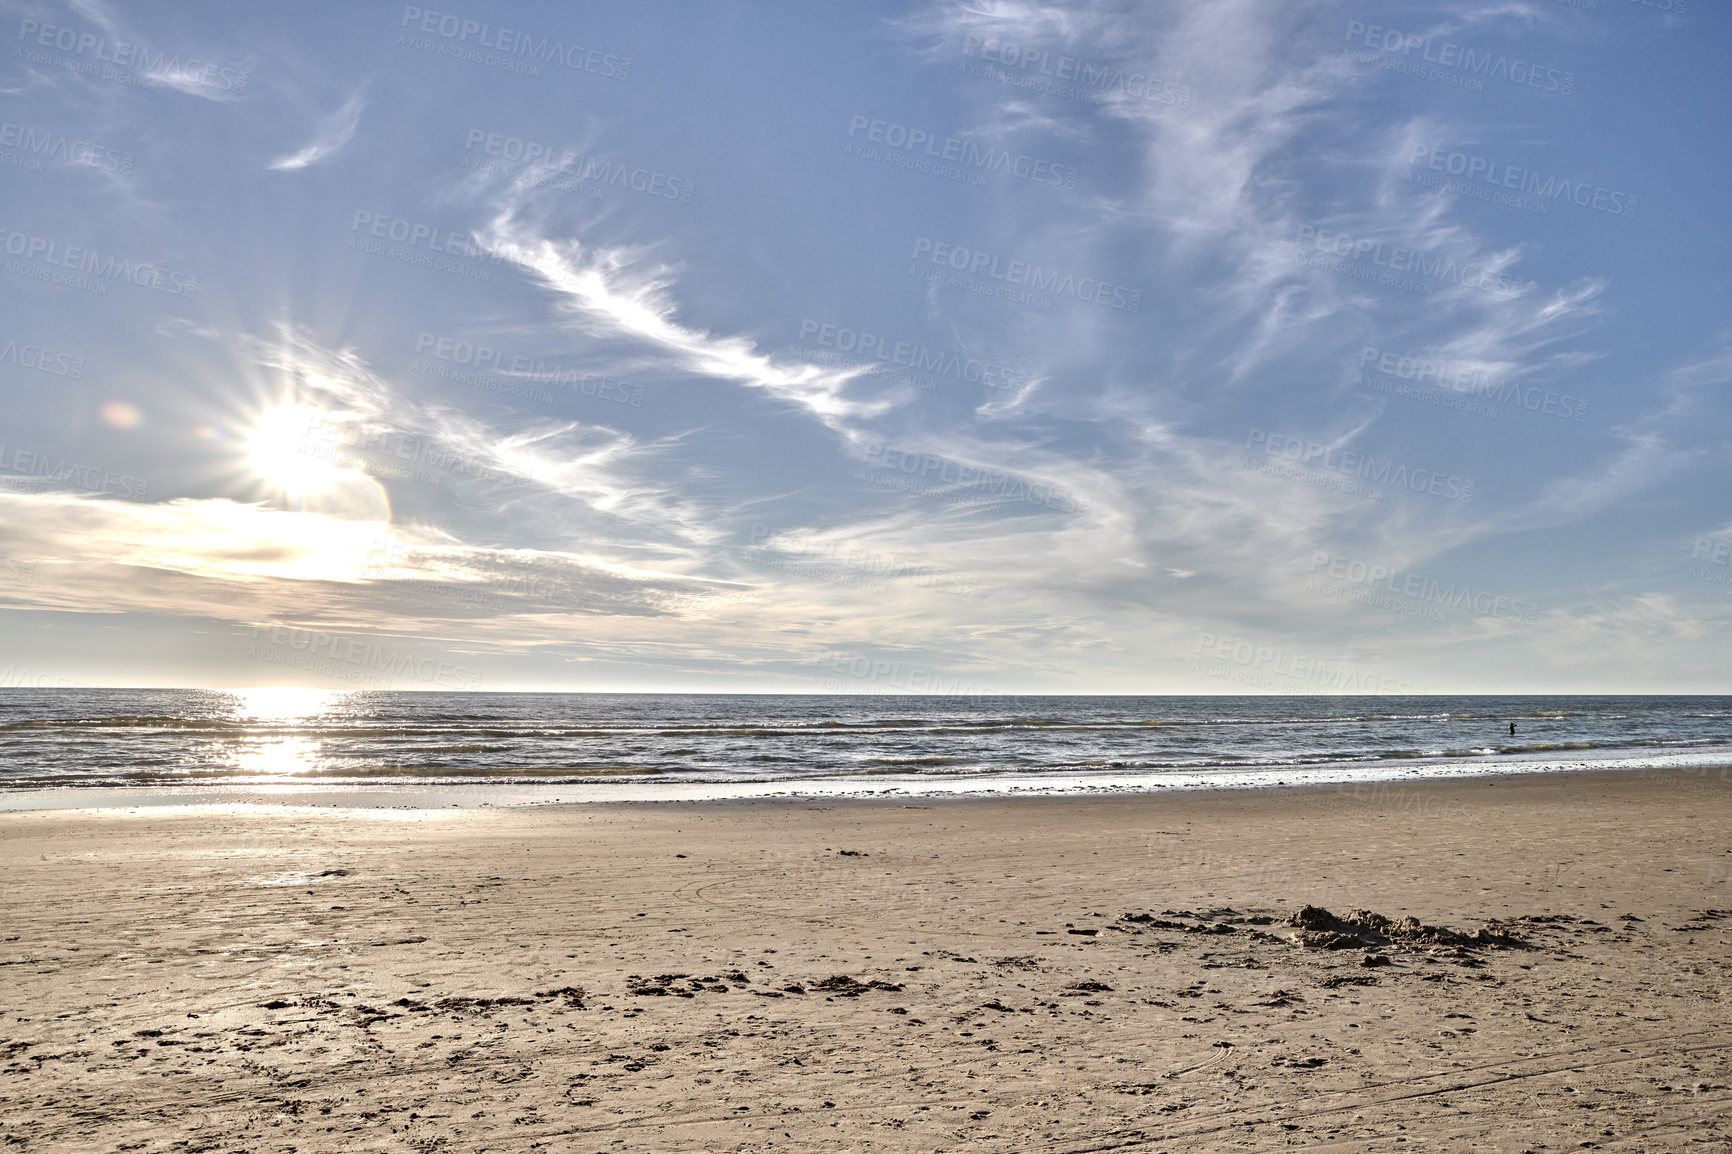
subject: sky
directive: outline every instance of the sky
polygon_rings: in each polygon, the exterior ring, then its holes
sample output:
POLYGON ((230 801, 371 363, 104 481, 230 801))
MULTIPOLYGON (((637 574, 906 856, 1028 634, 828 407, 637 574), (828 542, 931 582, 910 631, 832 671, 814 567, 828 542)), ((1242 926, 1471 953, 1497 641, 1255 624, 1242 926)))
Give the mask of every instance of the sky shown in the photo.
POLYGON ((1732 661, 1732 296, 1728 290, 1732 13, 1707 0, 1618 0, 800 3, 257 3, 0 0, 0 685, 870 693, 1726 693, 1732 661))

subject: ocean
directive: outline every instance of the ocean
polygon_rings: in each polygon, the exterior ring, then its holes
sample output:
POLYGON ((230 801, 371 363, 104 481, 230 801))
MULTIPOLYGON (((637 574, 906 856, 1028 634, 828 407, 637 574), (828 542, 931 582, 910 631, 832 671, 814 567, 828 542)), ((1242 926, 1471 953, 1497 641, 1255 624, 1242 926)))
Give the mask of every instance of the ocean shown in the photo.
POLYGON ((425 806, 774 796, 1058 792, 1375 781, 1474 774, 1590 768, 1699 768, 1732 764, 1732 696, 1456 696, 1292 697, 748 695, 0 688, 0 810, 234 801, 425 806))

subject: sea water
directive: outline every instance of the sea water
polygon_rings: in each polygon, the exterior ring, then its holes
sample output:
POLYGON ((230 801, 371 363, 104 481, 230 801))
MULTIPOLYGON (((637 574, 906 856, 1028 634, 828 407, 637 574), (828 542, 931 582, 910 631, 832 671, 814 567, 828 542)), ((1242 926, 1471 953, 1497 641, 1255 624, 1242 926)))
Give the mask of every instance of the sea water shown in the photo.
POLYGON ((1732 697, 1674 696, 974 696, 752 695, 0 688, 0 808, 124 805, 225 799, 427 805, 851 794, 1011 793, 1373 781, 1483 773, 1592 768, 1698 768, 1732 765, 1732 697))

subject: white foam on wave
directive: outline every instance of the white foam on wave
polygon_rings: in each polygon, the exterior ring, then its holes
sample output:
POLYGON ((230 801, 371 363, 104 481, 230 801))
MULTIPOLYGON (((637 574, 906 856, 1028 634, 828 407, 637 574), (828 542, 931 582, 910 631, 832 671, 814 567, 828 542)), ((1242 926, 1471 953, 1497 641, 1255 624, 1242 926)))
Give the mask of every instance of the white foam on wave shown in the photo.
POLYGON ((456 784, 346 785, 341 783, 49 789, 0 793, 0 810, 100 810, 168 806, 253 806, 444 811, 467 808, 596 803, 698 802, 771 799, 856 799, 1024 796, 1074 796, 1181 791, 1407 784, 1466 778, 1594 770, 1709 771, 1732 785, 1732 760, 1725 751, 1659 754, 1648 749, 1598 752, 1594 758, 1516 757, 1468 761, 1331 764, 1172 772, 1024 772, 968 775, 881 774, 801 780, 699 781, 611 779, 573 784, 456 784))

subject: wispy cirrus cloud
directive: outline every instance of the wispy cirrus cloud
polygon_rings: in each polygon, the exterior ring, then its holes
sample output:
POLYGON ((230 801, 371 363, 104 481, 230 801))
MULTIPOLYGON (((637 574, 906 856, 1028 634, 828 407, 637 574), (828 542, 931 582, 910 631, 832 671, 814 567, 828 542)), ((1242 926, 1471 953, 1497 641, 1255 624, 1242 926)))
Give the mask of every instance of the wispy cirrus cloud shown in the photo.
POLYGON ((332 159, 348 145, 357 132, 364 107, 363 93, 357 92, 336 110, 321 120, 311 140, 299 150, 284 155, 270 162, 267 167, 274 171, 295 171, 326 162, 332 159))
POLYGON ((515 264, 551 292, 564 315, 599 336, 626 340, 663 359, 670 369, 756 388, 797 406, 833 429, 846 429, 850 422, 880 416, 908 398, 906 394, 863 398, 850 396, 850 386, 864 377, 864 367, 831 367, 761 352, 754 341, 744 337, 720 335, 680 323, 672 291, 678 277, 673 266, 651 260, 645 251, 624 245, 598 245, 573 236, 559 236, 538 221, 529 191, 540 181, 540 173, 518 179, 503 195, 480 239, 490 252, 515 264))
MULTIPOLYGON (((396 444, 462 478, 471 478, 483 507, 496 512, 512 510, 549 542, 568 535, 634 549, 659 548, 672 557, 688 548, 703 519, 689 507, 691 499, 665 484, 668 455, 678 440, 647 442, 607 424, 519 414, 505 427, 436 401, 420 399, 378 373, 354 347, 329 347, 298 326, 282 324, 270 337, 230 337, 252 360, 292 383, 281 399, 313 408, 319 418, 300 435, 295 451, 316 455, 327 446, 396 444)), ((372 475, 389 488, 393 484, 388 453, 372 475)))
POLYGON ((1723 334, 1716 342, 1661 374, 1651 391, 1658 405, 1614 427, 1615 447, 1587 469, 1551 479, 1534 498, 1509 511, 1500 521, 1501 528, 1524 530, 1572 523, 1617 505, 1664 483, 1699 462, 1721 458, 1726 454, 1725 416, 1728 389, 1732 387, 1732 340, 1723 334))

